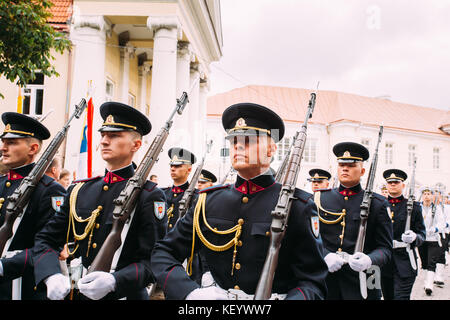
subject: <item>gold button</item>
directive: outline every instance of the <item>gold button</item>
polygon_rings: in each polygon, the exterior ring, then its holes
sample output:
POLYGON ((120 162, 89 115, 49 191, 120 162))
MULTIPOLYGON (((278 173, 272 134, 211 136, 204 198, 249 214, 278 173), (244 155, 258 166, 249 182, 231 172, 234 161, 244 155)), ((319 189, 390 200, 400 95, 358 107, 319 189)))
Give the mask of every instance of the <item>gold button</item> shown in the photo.
POLYGON ((96 242, 95 244, 94 242, 92 245, 92 249, 93 247, 95 249, 97 246, 96 242))
POLYGON ((395 208, 395 204, 391 204, 394 206, 395 208))
POLYGON ((342 234, 338 236, 340 237, 338 238, 343 239, 343 235, 342 234))
POLYGON ((104 185, 103 188, 104 191, 106 191, 110 188, 106 185, 104 185))
POLYGON ((240 290, 240 288, 237 284, 236 286, 235 284, 234 289, 239 290, 240 290))
POLYGON ((237 244, 240 248, 243 244, 243 243, 240 239, 237 244))
POLYGON ((242 218, 238 220, 238 224, 241 225, 245 224, 244 223, 244 218, 243 220, 242 218))
POLYGON ((169 224, 169 228, 172 228, 172 224, 169 224))
POLYGON ((175 197, 177 197, 177 194, 172 195, 175 197))
POLYGON ((242 203, 248 203, 248 197, 243 197, 242 199, 242 203))
POLYGON ((348 197, 346 196, 345 195, 344 200, 348 200, 348 197))
POLYGON ((7 181, 9 182, 6 182, 6 187, 10 187, 11 186, 11 182, 7 181))
POLYGON ((100 225, 98 222, 96 225, 96 229, 99 229, 100 225))
POLYGON ((36 286, 33 288, 35 292, 36 290, 37 292, 37 287, 36 286))
POLYGON ((268 231, 264 234, 267 236, 270 236, 270 231, 268 231))
POLYGON ((241 266, 240 263, 236 263, 235 265, 235 269, 238 270, 240 270, 241 266))

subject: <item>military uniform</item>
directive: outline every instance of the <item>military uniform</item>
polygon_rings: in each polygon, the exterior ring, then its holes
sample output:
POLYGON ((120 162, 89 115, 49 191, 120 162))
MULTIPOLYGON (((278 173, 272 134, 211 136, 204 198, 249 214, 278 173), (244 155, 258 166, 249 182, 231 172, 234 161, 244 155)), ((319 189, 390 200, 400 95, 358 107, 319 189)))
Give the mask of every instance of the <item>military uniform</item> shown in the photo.
MULTIPOLYGON (((359 183, 351 188, 347 188, 341 185, 337 188, 315 191, 314 200, 317 206, 320 223, 320 231, 324 246, 324 257, 331 253, 342 252, 353 255, 361 221, 360 214, 364 191, 359 183)), ((381 267, 390 260, 392 253, 392 223, 387 211, 388 204, 385 198, 378 194, 374 193, 369 211, 366 234, 363 252, 369 257, 373 265, 381 267)), ((360 288, 358 272, 350 268, 349 264, 344 264, 339 270, 329 273, 326 280, 328 291, 327 300, 357 300, 362 299, 360 288)), ((360 155, 362 146, 351 143, 342 143, 335 146, 333 150, 336 156, 344 161, 362 161, 368 159, 368 151, 364 150, 367 154, 360 155)), ((368 297, 376 299, 382 294, 376 289, 368 290, 368 297)))
MULTIPOLYGON (((190 210, 155 248, 152 257, 152 269, 167 298, 172 299, 184 299, 200 285, 192 281, 181 264, 185 258, 193 257, 193 253, 199 252, 205 259, 212 276, 218 286, 225 290, 232 289, 240 290, 249 295, 254 294, 265 260, 270 241, 271 211, 276 205, 281 187, 270 173, 267 172, 249 180, 245 179, 238 175, 234 185, 220 185, 201 190, 195 209, 190 210)), ((287 229, 280 251, 278 265, 275 275, 272 293, 287 294, 287 299, 323 299, 326 294, 325 280, 327 269, 322 254, 322 244, 318 231, 318 223, 314 224, 317 218, 313 203, 308 200, 309 194, 297 189, 291 210, 287 229)), ((281 119, 274 117, 272 111, 263 107, 251 104, 240 104, 229 107, 223 114, 222 121, 229 136, 246 134, 246 127, 254 130, 276 128, 283 134, 284 126, 280 128, 281 119)), ((190 270, 190 260, 188 260, 188 273, 190 270)))
MULTIPOLYGON (((389 195, 388 199, 393 226, 394 246, 391 260, 382 269, 382 288, 384 300, 409 300, 410 296, 417 274, 417 270, 412 267, 409 256, 405 248, 395 244, 402 242, 402 235, 405 231, 405 227, 407 215, 407 204, 408 200, 402 196, 394 198, 389 195)), ((415 248, 421 246, 425 239, 426 235, 425 227, 421 211, 420 203, 414 201, 411 216, 411 221, 410 228, 417 236, 410 246, 417 266, 417 258, 415 248)), ((400 170, 386 170, 383 175, 387 182, 394 180, 406 181, 407 177, 406 173, 400 170)))
MULTIPOLYGON (((81 258, 82 268, 88 269, 111 230, 113 223, 112 212, 114 207, 113 200, 117 198, 129 179, 134 175, 135 165, 131 164, 123 168, 112 171, 105 171, 105 175, 75 182, 69 187, 68 192, 60 212, 54 216, 36 237, 36 243, 34 249, 35 275, 38 285, 43 286, 46 278, 62 271, 58 260, 59 248, 68 242, 74 242, 74 247, 70 253, 76 258, 81 258)), ((155 182, 146 181, 136 204, 134 216, 124 242, 122 251, 115 270, 112 274, 115 279, 115 290, 106 295, 103 299, 116 299, 124 297, 131 299, 148 299, 146 287, 154 280, 150 268, 150 254, 156 241, 162 238, 166 231, 167 219, 165 213, 165 197, 163 191, 157 188, 155 182)), ((147 134, 150 130, 148 120, 135 109, 121 104, 112 102, 103 104, 100 108, 104 123, 100 131, 122 131, 128 127, 142 134, 147 134)), ((79 291, 74 295, 75 299, 86 299, 79 291)))
MULTIPOLYGON (((8 251, 20 251, 11 258, 2 258, 1 262, 3 266, 3 275, 0 279, 0 299, 11 300, 12 280, 22 277, 22 285, 21 298, 24 300, 41 299, 46 296, 44 291, 35 290, 31 249, 33 247, 35 234, 40 230, 55 212, 60 210, 66 190, 52 178, 44 174, 33 192, 20 223, 11 241, 8 251)), ((3 113, 2 118, 6 126, 1 138, 24 138, 32 136, 40 140, 48 139, 51 135, 48 131, 40 122, 25 115, 14 113, 3 113)), ((8 171, 6 175, 0 177, 0 226, 4 223, 8 198, 15 190, 34 167, 36 163, 32 163, 8 171)))

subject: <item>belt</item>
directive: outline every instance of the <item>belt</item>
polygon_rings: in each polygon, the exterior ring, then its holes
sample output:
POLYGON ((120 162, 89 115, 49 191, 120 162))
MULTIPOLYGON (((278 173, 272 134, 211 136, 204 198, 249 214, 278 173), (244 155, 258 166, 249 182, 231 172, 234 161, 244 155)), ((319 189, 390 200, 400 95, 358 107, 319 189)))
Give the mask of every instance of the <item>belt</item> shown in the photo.
POLYGON ((405 248, 409 245, 406 243, 401 241, 393 240, 393 248, 396 249, 405 248))

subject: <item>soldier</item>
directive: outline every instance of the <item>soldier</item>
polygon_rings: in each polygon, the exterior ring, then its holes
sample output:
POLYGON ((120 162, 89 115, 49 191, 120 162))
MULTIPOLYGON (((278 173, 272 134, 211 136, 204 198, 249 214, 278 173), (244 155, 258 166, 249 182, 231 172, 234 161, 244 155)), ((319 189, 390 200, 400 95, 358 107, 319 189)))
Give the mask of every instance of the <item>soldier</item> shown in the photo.
POLYGON ((441 250, 442 245, 439 232, 441 232, 445 226, 443 216, 440 208, 433 203, 433 190, 427 186, 422 189, 422 214, 426 229, 426 238, 424 243, 418 248, 421 261, 421 268, 426 271, 426 277, 424 287, 424 289, 427 295, 431 295, 433 290, 433 284, 436 268, 441 250))
POLYGON ((179 218, 178 203, 183 196, 184 192, 189 186, 188 178, 192 168, 192 164, 196 163, 196 158, 194 154, 187 150, 182 148, 171 148, 168 152, 169 158, 171 159, 170 164, 170 174, 173 181, 173 187, 163 188, 166 197, 168 229, 169 230, 173 227, 179 218))
POLYGON ((389 193, 386 185, 384 183, 380 188, 381 192, 381 196, 382 195, 386 198, 390 197, 389 196, 389 193))
POLYGON ((216 176, 208 170, 202 169, 201 172, 201 174, 198 180, 197 185, 197 189, 200 190, 213 186, 213 185, 217 180, 216 176))
POLYGON ((329 186, 329 179, 331 178, 331 174, 328 171, 320 169, 311 169, 309 172, 310 178, 307 180, 311 182, 312 190, 313 192, 319 189, 327 189, 329 186))
MULTIPOLYGON (((12 299, 12 280, 22 276, 21 299, 26 300, 45 298, 45 291, 35 291, 32 261, 30 257, 35 235, 45 224, 52 215, 59 210, 66 190, 52 178, 45 174, 35 188, 18 227, 11 241, 7 255, 18 253, 14 256, 9 258, 3 257, 0 261, 1 284, 0 289, 0 299, 7 300, 12 299)), ((8 170, 5 176, 0 177, 0 225, 3 225, 5 218, 5 211, 8 201, 7 199, 15 190, 34 167, 37 156, 42 146, 43 140, 50 138, 50 132, 42 123, 28 116, 13 112, 6 112, 1 116, 6 128, 1 136, 2 146, 1 150, 3 155, 1 162, 8 170)))
POLYGON ((437 197, 437 201, 435 201, 436 205, 440 209, 442 217, 442 224, 440 228, 439 234, 440 238, 440 252, 437 259, 436 264, 436 268, 435 272, 434 283, 439 287, 444 287, 444 279, 443 274, 445 266, 446 253, 448 245, 448 240, 446 236, 448 228, 448 219, 445 205, 443 201, 444 201, 442 193, 440 190, 435 190, 435 197, 437 197))
MULTIPOLYGON (((392 251, 392 223, 387 212, 388 203, 384 197, 375 193, 373 195, 367 223, 367 230, 363 252, 354 253, 360 222, 360 208, 365 190, 361 189, 360 180, 365 172, 362 162, 369 158, 369 151, 362 145, 351 142, 337 143, 333 148, 333 152, 336 156, 338 161, 338 177, 340 184, 338 188, 326 190, 316 191, 314 197, 318 210, 321 234, 324 244, 324 253, 329 272, 327 279, 328 294, 327 299, 332 300, 348 299, 353 300, 362 299, 358 273, 367 270, 374 265, 380 267, 387 263, 391 257, 392 251)), ((377 298, 382 294, 376 287, 375 290, 368 290, 369 298, 377 298)), ((374 274, 379 280, 380 274, 374 274)), ((373 268, 375 273, 378 268, 373 268)))
POLYGON ((407 175, 404 171, 397 169, 390 169, 383 172, 383 176, 386 181, 389 193, 388 200, 390 207, 391 217, 393 224, 393 237, 394 235, 392 259, 382 269, 382 276, 381 281, 384 300, 410 300, 411 293, 417 274, 417 260, 415 248, 420 246, 424 242, 426 235, 425 227, 421 211, 420 203, 414 201, 411 216, 411 221, 410 230, 405 232, 405 226, 407 214, 407 205, 408 199, 404 198, 403 191, 407 175), (409 244, 414 258, 416 269, 413 268, 408 254, 405 248, 405 244, 409 244))
POLYGON ((99 130, 101 134, 100 149, 102 158, 106 163, 105 175, 74 182, 70 187, 60 212, 54 216, 36 237, 36 243, 34 249, 35 275, 38 288, 46 285, 48 298, 52 300, 63 300, 72 288, 68 277, 64 276, 58 260, 59 248, 73 240, 75 245, 69 252, 73 259, 71 263, 74 278, 77 272, 81 273, 81 279, 74 283, 79 291, 72 291, 74 299, 116 299, 124 297, 131 299, 148 299, 146 287, 153 279, 150 269, 150 254, 155 242, 164 236, 166 229, 165 202, 164 194, 153 182, 147 181, 137 202, 135 212, 116 267, 112 273, 97 271, 84 275, 99 251, 105 239, 111 231, 113 221, 112 213, 114 206, 113 200, 117 198, 127 182, 134 175, 135 165, 132 161, 133 157, 142 145, 142 137, 150 132, 151 124, 144 115, 132 107, 116 102, 106 102, 100 106, 100 114, 105 121, 99 130), (75 261, 81 262, 76 269, 75 261))
MULTIPOLYGON (((238 173, 236 181, 233 185, 219 185, 200 191, 196 207, 191 209, 155 248, 152 257, 152 269, 168 299, 249 299, 254 294, 262 269, 269 244, 271 219, 271 212, 277 203, 281 186, 269 172, 270 160, 276 151, 276 143, 284 136, 284 124, 280 117, 268 108, 250 103, 242 103, 229 106, 222 115, 222 123, 231 145, 230 157, 233 167, 238 173), (194 252, 200 252, 206 261, 215 285, 207 287, 201 287, 195 282, 191 280, 182 266, 183 259, 192 257, 194 252)), ((279 255, 279 261, 274 280, 272 298, 280 298, 287 294, 286 299, 323 299, 326 294, 325 278, 327 271, 322 254, 322 244, 318 230, 313 222, 317 219, 313 203, 308 200, 309 194, 300 190, 296 190, 286 233, 279 255)), ((190 270, 188 262, 188 274, 190 270)))

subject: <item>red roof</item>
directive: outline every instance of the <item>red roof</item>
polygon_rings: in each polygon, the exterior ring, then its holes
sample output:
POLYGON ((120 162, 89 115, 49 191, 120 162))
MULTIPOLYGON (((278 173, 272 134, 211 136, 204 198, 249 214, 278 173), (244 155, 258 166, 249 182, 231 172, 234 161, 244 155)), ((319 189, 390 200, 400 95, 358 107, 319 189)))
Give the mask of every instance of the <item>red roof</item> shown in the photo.
MULTIPOLYGON (((444 119, 449 119, 450 111, 396 102, 384 99, 367 97, 334 91, 318 90, 316 104, 310 123, 330 124, 342 121, 348 121, 377 126, 383 123, 385 127, 395 128, 412 131, 428 132, 445 135, 440 129, 444 119)), ((303 122, 310 97, 311 90, 297 88, 252 85, 236 89, 209 97, 207 111, 209 116, 221 116, 226 107, 239 102, 251 102, 261 104, 272 109, 286 121, 303 122)))
POLYGON ((52 13, 52 17, 46 20, 55 28, 58 29, 67 30, 68 28, 67 22, 71 16, 73 0, 51 0, 54 5, 48 10, 52 13))

